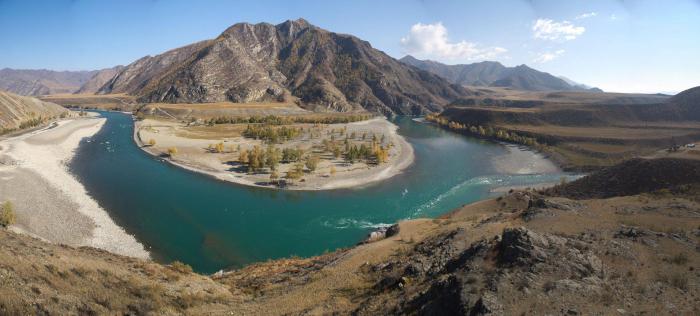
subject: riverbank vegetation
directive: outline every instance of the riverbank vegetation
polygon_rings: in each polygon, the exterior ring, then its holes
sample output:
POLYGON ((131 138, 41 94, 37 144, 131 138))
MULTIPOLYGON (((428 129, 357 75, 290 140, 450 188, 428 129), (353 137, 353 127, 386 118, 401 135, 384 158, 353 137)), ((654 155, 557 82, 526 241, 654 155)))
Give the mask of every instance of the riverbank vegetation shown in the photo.
POLYGON ((428 121, 433 122, 443 127, 475 136, 484 138, 491 139, 513 143, 528 146, 540 150, 544 149, 545 145, 538 142, 537 138, 519 134, 515 132, 500 128, 495 128, 491 126, 471 125, 448 120, 448 118, 442 117, 438 114, 428 114, 424 117, 428 121))

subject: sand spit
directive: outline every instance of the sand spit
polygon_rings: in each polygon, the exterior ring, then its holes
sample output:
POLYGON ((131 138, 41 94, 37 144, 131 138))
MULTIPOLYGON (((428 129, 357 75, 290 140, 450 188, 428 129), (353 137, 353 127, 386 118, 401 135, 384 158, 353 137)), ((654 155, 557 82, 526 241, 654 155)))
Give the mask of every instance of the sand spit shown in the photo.
POLYGON ((52 242, 63 243, 73 246, 91 246, 119 254, 148 259, 149 254, 139 242, 114 223, 106 211, 97 204, 88 194, 85 188, 68 170, 67 164, 71 159, 81 140, 98 132, 105 122, 105 118, 80 118, 61 121, 49 127, 0 141, 0 200, 9 200, 14 203, 18 219, 15 229, 52 242))

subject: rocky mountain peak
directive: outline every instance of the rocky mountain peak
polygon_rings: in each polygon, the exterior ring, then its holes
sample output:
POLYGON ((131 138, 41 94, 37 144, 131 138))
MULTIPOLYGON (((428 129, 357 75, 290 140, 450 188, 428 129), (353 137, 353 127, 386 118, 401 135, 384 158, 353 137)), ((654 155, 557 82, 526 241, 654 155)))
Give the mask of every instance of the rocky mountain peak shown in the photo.
POLYGON ((415 114, 441 110, 443 106, 460 96, 467 94, 466 90, 426 71, 410 67, 373 48, 369 43, 354 36, 334 33, 312 25, 303 18, 274 25, 267 23, 238 23, 225 30, 216 40, 197 43, 152 57, 143 58, 122 70, 99 91, 103 93, 125 92, 137 96, 141 102, 197 103, 208 102, 295 102, 306 109, 345 111, 367 110, 385 113, 415 114))

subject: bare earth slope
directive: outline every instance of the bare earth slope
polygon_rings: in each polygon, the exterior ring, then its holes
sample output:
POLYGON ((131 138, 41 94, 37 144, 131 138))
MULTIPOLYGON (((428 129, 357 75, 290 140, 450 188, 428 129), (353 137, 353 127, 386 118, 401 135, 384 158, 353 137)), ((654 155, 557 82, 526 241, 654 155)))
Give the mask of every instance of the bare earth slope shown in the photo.
POLYGON ((56 104, 46 102, 30 97, 26 97, 4 92, 0 92, 0 130, 12 130, 20 128, 24 124, 29 124, 30 121, 35 120, 39 123, 50 118, 59 116, 69 111, 56 104))
MULTIPOLYGON (((438 219, 420 219, 402 222, 386 232, 386 238, 309 259, 284 259, 255 264, 240 270, 218 273, 210 277, 193 274, 180 264, 167 267, 147 261, 127 258, 88 248, 77 249, 47 244, 0 230, 0 313, 20 314, 41 313, 58 314, 125 313, 241 315, 260 314, 302 314, 523 315, 564 314, 568 315, 613 314, 694 315, 700 313, 700 277, 697 272, 700 259, 696 246, 700 240, 700 206, 698 178, 683 191, 662 191, 601 199, 569 199, 549 192, 516 191, 499 198, 466 205, 438 219)), ((608 176, 624 176, 627 172, 620 173, 611 168, 608 176)))
POLYGON ((145 57, 127 66, 101 89, 100 93, 127 93, 138 96, 141 102, 182 103, 194 103, 230 101, 239 103, 281 101, 295 101, 305 108, 317 110, 350 111, 364 108, 371 111, 387 113, 413 114, 438 110, 459 96, 468 94, 465 89, 428 72, 403 64, 354 36, 329 32, 300 19, 275 25, 264 23, 255 24, 241 23, 232 26, 215 39, 194 44, 153 57, 145 57))

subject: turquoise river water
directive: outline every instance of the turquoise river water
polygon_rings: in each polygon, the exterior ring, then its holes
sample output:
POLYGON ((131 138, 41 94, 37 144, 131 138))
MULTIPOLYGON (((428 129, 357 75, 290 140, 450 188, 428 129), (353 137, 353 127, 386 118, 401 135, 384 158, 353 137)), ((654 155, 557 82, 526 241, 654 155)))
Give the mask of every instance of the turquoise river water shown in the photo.
POLYGON ((140 150, 132 140, 133 122, 130 115, 110 112, 100 112, 107 120, 103 128, 89 140, 83 140, 69 167, 94 199, 106 210, 116 222, 143 243, 157 261, 166 262, 177 260, 190 264, 196 271, 208 273, 274 258, 293 256, 310 256, 358 243, 373 229, 405 219, 436 216, 462 205, 492 196, 490 190, 496 187, 558 181, 561 173, 518 175, 497 172, 492 163, 493 159, 508 153, 507 149, 502 145, 463 136, 404 117, 394 120, 403 136, 414 146, 416 158, 414 164, 398 176, 361 188, 311 192, 287 191, 249 187, 220 181, 173 166, 140 150))

